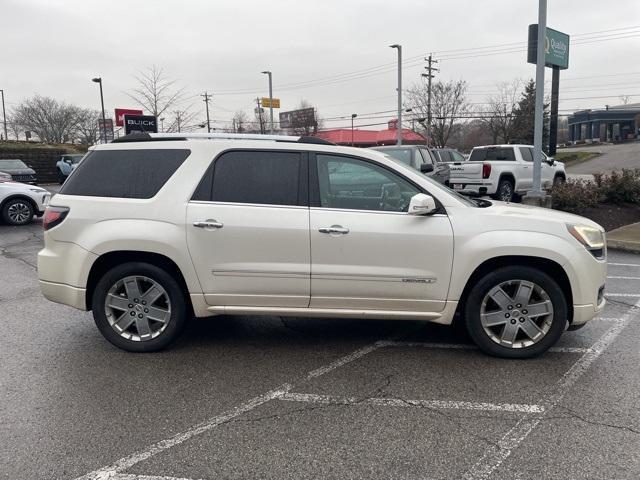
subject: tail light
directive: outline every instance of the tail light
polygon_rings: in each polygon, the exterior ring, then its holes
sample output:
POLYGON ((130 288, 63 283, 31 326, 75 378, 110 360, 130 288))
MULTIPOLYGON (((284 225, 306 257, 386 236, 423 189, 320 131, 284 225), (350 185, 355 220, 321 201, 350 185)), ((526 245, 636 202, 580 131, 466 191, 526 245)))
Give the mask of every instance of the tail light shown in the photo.
POLYGON ((70 209, 68 207, 46 206, 43 218, 43 227, 45 231, 50 229, 62 223, 68 214, 70 209))
POLYGON ((487 179, 490 177, 491 171, 491 164, 487 163, 483 163, 482 170, 482 177, 483 179, 487 179))

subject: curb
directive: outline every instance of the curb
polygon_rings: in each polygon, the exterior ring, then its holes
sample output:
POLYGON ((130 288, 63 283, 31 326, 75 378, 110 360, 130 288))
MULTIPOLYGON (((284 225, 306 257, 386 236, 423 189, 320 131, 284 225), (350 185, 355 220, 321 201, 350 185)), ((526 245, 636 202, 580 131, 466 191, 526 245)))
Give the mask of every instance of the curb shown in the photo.
POLYGON ((607 248, 610 250, 617 250, 634 253, 640 253, 640 242, 629 241, 619 240, 613 240, 607 239, 607 248))

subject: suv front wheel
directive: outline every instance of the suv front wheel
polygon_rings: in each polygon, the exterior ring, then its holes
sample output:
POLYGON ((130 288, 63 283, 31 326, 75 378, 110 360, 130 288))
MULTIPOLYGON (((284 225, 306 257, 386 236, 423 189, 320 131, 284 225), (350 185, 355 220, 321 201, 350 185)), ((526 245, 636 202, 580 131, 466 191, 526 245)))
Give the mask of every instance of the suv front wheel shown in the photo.
POLYGON ((98 282, 94 291, 92 301, 92 310, 97 327, 106 339, 119 348, 134 352, 149 352, 161 350, 177 338, 186 323, 187 313, 184 293, 173 276, 155 265, 139 262, 132 262, 117 266, 105 273, 98 282))
POLYGON ((535 268, 524 266, 510 266, 497 269, 481 278, 472 288, 465 303, 465 315, 468 332, 477 345, 485 352, 491 355, 508 358, 526 358, 539 355, 555 344, 563 332, 567 321, 567 303, 563 291, 555 281, 545 273, 535 268))

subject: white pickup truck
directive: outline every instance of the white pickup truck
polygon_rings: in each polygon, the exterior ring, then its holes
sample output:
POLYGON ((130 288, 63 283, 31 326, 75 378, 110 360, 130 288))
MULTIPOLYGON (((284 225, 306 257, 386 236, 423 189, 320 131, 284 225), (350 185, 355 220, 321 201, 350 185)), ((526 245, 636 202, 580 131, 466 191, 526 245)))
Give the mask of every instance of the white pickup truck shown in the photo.
MULTIPOLYGON (((472 195, 489 195, 498 200, 505 201, 511 201, 515 195, 523 194, 532 188, 533 180, 533 145, 494 145, 475 147, 470 154, 468 161, 450 163, 450 187, 461 193, 472 195)), ((550 188, 554 183, 566 181, 564 163, 555 161, 552 157, 548 157, 543 153, 542 171, 541 175, 543 188, 550 188)))

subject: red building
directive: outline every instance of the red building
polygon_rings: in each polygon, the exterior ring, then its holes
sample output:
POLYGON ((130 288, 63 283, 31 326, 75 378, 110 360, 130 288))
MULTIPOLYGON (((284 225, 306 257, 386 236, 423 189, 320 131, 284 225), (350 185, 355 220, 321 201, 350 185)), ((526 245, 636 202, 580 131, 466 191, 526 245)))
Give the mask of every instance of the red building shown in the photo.
MULTIPOLYGON (((388 124, 388 129, 378 131, 372 130, 365 130, 345 128, 333 129, 318 131, 315 136, 339 145, 344 145, 348 146, 353 145, 359 147, 365 147, 389 145, 394 145, 397 141, 397 120, 391 120, 388 124)), ((402 143, 410 145, 421 144, 427 144, 427 138, 409 129, 402 128, 402 143)))

